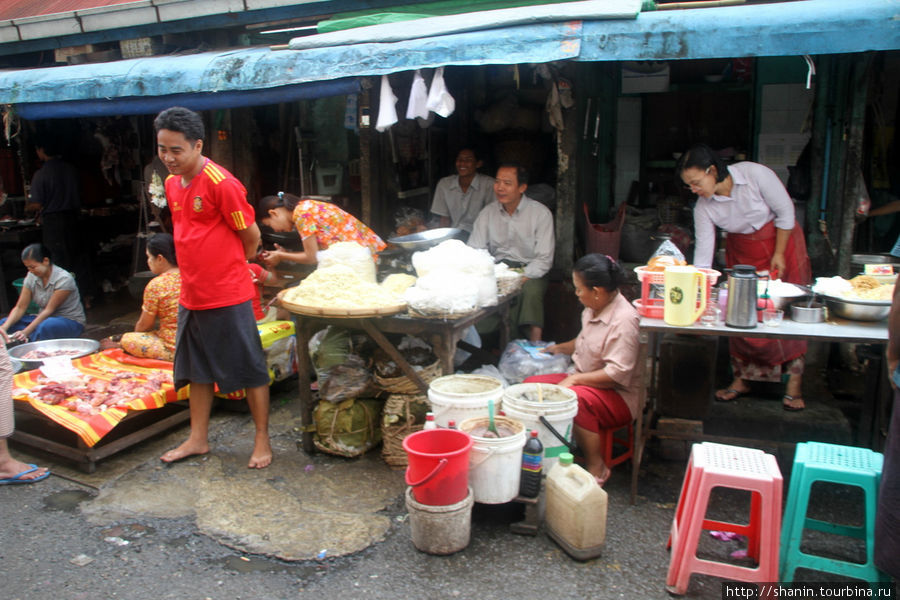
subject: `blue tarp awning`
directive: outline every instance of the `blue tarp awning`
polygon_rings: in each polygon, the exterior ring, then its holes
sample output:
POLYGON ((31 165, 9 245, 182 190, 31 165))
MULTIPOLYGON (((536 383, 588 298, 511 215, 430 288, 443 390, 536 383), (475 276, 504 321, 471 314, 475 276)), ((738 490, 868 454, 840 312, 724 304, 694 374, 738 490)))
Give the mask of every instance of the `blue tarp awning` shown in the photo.
POLYGON ((357 92, 357 78, 445 65, 521 64, 567 60, 592 61, 661 60, 727 57, 825 54, 900 49, 900 0, 868 0, 863 7, 845 0, 799 0, 785 3, 640 13, 637 19, 557 22, 515 26, 391 42, 375 42, 299 50, 273 50, 267 47, 174 56, 151 57, 105 63, 0 72, 0 104, 14 104, 19 115, 29 119, 99 115, 152 113, 177 103, 199 109, 267 104, 357 92))
POLYGON ((817 55, 900 49, 900 0, 868 0, 861 2, 842 0, 801 0, 790 2, 686 10, 665 10, 641 13, 636 20, 622 20, 585 22, 578 61, 700 59, 734 57, 817 55))

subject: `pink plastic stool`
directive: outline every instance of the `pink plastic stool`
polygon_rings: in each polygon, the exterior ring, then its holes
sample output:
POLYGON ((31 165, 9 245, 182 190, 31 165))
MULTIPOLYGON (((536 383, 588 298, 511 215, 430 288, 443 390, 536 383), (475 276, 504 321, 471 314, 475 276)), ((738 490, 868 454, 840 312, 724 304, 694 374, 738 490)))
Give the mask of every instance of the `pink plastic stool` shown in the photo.
POLYGON ((693 446, 672 525, 669 540, 671 554, 666 586, 670 593, 683 595, 687 590, 691 573, 711 575, 746 582, 772 582, 778 580, 782 493, 783 479, 774 456, 755 449, 710 443, 693 444, 693 446), (748 556, 756 560, 757 567, 753 568, 697 558, 696 552, 702 530, 728 531, 748 537, 748 556), (751 491, 750 521, 745 525, 705 519, 711 489, 721 487, 751 491))

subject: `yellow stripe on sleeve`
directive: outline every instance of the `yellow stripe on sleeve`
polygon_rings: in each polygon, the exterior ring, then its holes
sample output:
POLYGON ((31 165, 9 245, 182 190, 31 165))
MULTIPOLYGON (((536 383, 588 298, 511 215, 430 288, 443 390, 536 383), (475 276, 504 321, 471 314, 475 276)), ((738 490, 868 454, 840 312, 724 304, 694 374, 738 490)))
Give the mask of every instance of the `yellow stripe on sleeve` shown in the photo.
POLYGON ((240 230, 246 229, 247 227, 244 217, 243 211, 233 211, 231 214, 235 228, 235 229, 240 230))
POLYGON ((226 178, 224 173, 211 163, 207 163, 207 165, 203 169, 210 178, 214 184, 220 183, 226 178))

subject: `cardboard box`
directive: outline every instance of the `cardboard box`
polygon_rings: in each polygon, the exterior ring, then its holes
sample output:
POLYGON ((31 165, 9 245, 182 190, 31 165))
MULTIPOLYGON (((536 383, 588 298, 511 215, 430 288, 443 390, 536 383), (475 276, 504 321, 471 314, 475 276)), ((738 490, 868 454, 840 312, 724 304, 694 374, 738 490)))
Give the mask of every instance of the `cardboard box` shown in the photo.
POLYGON ((152 56, 160 52, 162 48, 162 44, 152 37, 143 37, 135 39, 121 40, 119 43, 122 57, 126 59, 130 58, 145 57, 152 56))
POLYGON ((75 46, 55 49, 54 54, 54 58, 55 62, 64 63, 68 63, 68 57, 86 54, 94 52, 94 44, 84 44, 86 45, 75 46))

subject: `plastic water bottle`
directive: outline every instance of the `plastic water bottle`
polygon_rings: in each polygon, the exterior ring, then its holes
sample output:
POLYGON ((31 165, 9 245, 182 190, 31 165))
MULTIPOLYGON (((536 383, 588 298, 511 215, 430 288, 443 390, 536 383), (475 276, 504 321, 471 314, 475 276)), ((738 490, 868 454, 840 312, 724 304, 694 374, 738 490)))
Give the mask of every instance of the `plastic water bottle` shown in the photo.
POLYGON ((541 486, 542 470, 543 446, 539 439, 537 430, 532 430, 523 450, 519 495, 523 497, 532 498, 539 496, 541 486))
POLYGON ((435 421, 434 414, 429 411, 426 415, 423 430, 429 430, 436 429, 437 426, 435 421))

